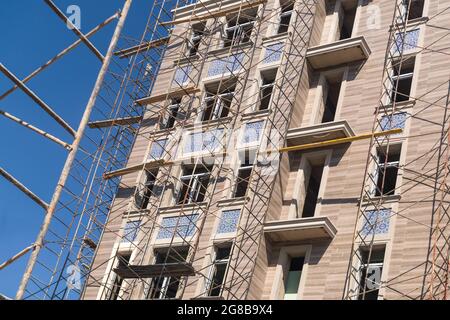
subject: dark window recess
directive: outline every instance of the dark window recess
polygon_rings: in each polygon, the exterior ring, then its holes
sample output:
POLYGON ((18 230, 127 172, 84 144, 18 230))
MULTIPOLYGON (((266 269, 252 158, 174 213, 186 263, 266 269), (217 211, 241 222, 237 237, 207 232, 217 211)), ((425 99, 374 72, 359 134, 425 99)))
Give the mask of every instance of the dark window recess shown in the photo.
POLYGON ((302 217, 304 218, 309 217, 313 217, 315 213, 319 192, 323 173, 324 165, 315 165, 311 167, 311 171, 306 191, 305 201, 303 209, 302 217))
POLYGON ((147 172, 146 175, 146 180, 143 187, 143 191, 139 196, 139 197, 136 202, 139 209, 146 209, 149 203, 149 201, 154 192, 155 183, 158 172, 154 171, 155 172, 147 172))
POLYGON ((221 293, 225 279, 226 271, 228 264, 230 256, 231 250, 231 245, 226 247, 220 247, 216 248, 216 254, 212 269, 208 293, 208 296, 216 297, 221 295, 221 293))
POLYGON ((174 127, 176 121, 179 117, 179 114, 181 102, 181 98, 175 98, 177 99, 172 99, 170 104, 167 108, 166 112, 161 120, 161 126, 160 124, 161 129, 169 129, 174 127))
POLYGON ((261 84, 259 96, 259 110, 265 110, 269 108, 271 103, 277 72, 277 70, 273 70, 265 73, 261 73, 261 84))
POLYGON ((342 13, 340 21, 340 30, 339 40, 343 40, 346 39, 351 38, 354 26, 355 18, 356 14, 357 6, 347 7, 343 7, 342 13))
POLYGON ((198 53, 199 47, 201 43, 202 37, 204 36, 205 30, 205 25, 204 23, 201 23, 193 25, 192 30, 192 34, 188 44, 188 52, 189 56, 194 56, 198 53))
POLYGON ((289 270, 285 282, 285 295, 284 299, 287 300, 296 299, 300 283, 302 271, 304 263, 305 257, 293 257, 290 261, 289 270))
POLYGON ((331 83, 327 80, 327 88, 328 86, 327 95, 325 101, 324 111, 321 123, 333 122, 335 119, 336 111, 339 100, 339 98, 341 87, 341 81, 331 83))
POLYGON ((398 173, 399 166, 400 154, 401 149, 392 147, 391 147, 387 156, 385 149, 378 150, 377 179, 376 196, 387 195, 391 195, 395 194, 397 177, 398 173))
POLYGON ((223 118, 228 116, 231 106, 234 95, 235 89, 235 83, 231 84, 225 82, 218 85, 213 84, 210 88, 206 88, 206 94, 204 100, 204 109, 202 117, 202 121, 206 121, 218 119, 223 118))
MULTIPOLYGON (((116 275, 115 276, 112 287, 107 297, 107 300, 117 300, 119 297, 120 291, 124 280, 121 276, 116 275)), ((116 268, 122 268, 128 266, 130 261, 131 255, 132 254, 129 254, 125 255, 118 255, 117 258, 118 262, 116 268)))
POLYGON ((206 191, 209 183, 210 177, 210 167, 199 166, 195 169, 190 167, 184 168, 183 173, 181 180, 182 186, 178 198, 178 204, 187 204, 199 202, 203 202, 205 198, 206 191))
MULTIPOLYGON (((424 2, 424 0, 412 0, 409 9, 408 20, 411 20, 419 18, 423 16, 424 2)), ((403 0, 405 1, 405 5, 404 3, 406 9, 408 8, 410 0, 403 0)))
MULTIPOLYGON (((147 293, 146 299, 172 299, 176 298, 180 282, 180 277, 167 277, 157 277, 152 279, 150 287, 147 293)), ((181 263, 186 261, 188 254, 188 248, 172 248, 168 250, 160 250, 155 252, 155 264, 177 263, 181 263)))
POLYGON ((278 29, 278 34, 284 33, 288 31, 294 7, 294 3, 292 0, 289 0, 285 1, 280 1, 281 8, 280 19, 280 23, 278 29))
POLYGON ((229 16, 227 19, 227 26, 225 32, 226 37, 224 41, 224 47, 228 47, 246 43, 250 41, 250 39, 256 18, 257 10, 248 10, 242 12, 237 15, 229 16))
POLYGON ((370 262, 369 259, 369 249, 361 249, 362 263, 360 270, 360 278, 358 300, 377 300, 379 292, 379 285, 381 278, 383 268, 385 252, 385 247, 381 248, 373 248, 370 254, 370 262))
POLYGON ((415 62, 415 58, 407 58, 401 63, 401 67, 399 61, 393 61, 394 66, 393 68, 392 85, 393 87, 391 99, 392 102, 397 102, 408 101, 410 98, 415 62))
POLYGON ((244 161, 241 165, 241 166, 238 170, 238 172, 235 190, 234 195, 235 198, 245 196, 249 185, 251 175, 253 168, 253 161, 250 160, 248 156, 246 156, 244 161))

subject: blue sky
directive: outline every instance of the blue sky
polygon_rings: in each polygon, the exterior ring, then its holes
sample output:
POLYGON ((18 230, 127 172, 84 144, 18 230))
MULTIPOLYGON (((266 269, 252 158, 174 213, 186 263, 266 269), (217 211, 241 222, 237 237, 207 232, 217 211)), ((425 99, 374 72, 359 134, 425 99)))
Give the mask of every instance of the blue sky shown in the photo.
MULTIPOLYGON (((77 39, 59 18, 40 0, 2 0, 0 12, 0 28, 1 32, 0 61, 20 78, 24 77, 77 39)), ((63 148, 0 116, 0 165, 15 176, 40 197, 49 202, 67 154, 63 148)), ((43 99, 73 127, 77 127, 100 67, 99 61, 86 47, 82 45, 28 83, 29 87, 43 99)), ((43 219, 44 211, 5 180, 0 177, 0 263, 33 243, 43 219)), ((0 102, 0 109, 13 114, 69 142, 71 137, 61 128, 27 96, 20 91, 16 92, 0 102)), ((54 1, 64 12, 69 5, 78 5, 81 9, 81 29, 85 33, 114 13, 123 6, 123 0, 56 0, 54 1)), ((152 0, 134 0, 125 31, 126 34, 138 39, 143 30, 152 0)), ((0 292, 13 298, 25 267, 28 256, 0 272, 0 292)), ((115 26, 115 22, 90 38, 101 52, 105 53, 115 26)), ((0 94, 9 89, 12 83, 0 73, 0 94)))

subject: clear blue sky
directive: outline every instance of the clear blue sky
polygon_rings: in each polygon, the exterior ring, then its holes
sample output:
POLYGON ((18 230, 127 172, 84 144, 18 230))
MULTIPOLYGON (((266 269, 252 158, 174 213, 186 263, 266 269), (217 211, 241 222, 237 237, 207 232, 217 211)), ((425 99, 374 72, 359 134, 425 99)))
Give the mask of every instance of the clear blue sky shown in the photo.
MULTIPOLYGON (((2 0, 0 12, 0 32, 1 36, 0 61, 21 79, 77 39, 53 13, 42 0, 2 0)), ((6 169, 47 202, 49 202, 67 153, 59 146, 0 116, 0 166, 6 169)), ((100 67, 100 63, 84 46, 80 46, 27 84, 31 88, 76 129, 100 67)), ((33 243, 43 219, 43 210, 0 176, 0 263, 33 243)), ((70 137, 44 112, 31 99, 17 90, 15 93, 0 102, 0 108, 52 133, 65 140, 70 141, 70 137)), ((80 6, 82 15, 81 28, 84 33, 88 31, 122 7, 124 0, 53 0, 64 12, 68 6, 74 4, 80 6)), ((143 30, 152 0, 135 0, 124 33, 138 39, 143 30)), ((9 296, 14 296, 28 258, 27 256, 0 272, 0 292, 9 296)), ((92 41, 101 51, 105 53, 115 26, 114 22, 93 37, 92 41)), ((11 82, 0 73, 0 94, 11 87, 11 82)))

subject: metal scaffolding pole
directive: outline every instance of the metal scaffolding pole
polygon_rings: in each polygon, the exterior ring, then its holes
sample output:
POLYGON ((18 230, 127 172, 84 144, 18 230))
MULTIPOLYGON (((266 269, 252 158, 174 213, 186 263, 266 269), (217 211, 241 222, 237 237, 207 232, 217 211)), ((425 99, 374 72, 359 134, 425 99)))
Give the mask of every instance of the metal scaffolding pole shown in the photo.
POLYGON ((46 214, 35 244, 36 248, 32 253, 27 266, 16 296, 17 301, 23 299, 26 287, 29 281, 40 251, 43 245, 43 242, 46 235, 55 211, 57 203, 58 203, 67 180, 78 150, 92 111, 95 104, 115 50, 117 44, 130 8, 132 0, 126 0, 118 23, 100 71, 92 93, 87 105, 72 145, 72 149, 69 153, 53 196, 46 214))

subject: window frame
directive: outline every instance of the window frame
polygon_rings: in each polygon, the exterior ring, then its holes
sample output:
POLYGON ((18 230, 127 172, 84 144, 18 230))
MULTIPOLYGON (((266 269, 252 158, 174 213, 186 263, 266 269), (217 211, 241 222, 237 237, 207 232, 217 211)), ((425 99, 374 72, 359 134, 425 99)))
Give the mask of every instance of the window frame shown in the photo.
POLYGON ((390 87, 390 94, 387 98, 389 99, 389 104, 391 105, 395 103, 406 103, 410 101, 412 97, 413 91, 414 80, 414 76, 416 69, 416 63, 417 59, 416 55, 405 55, 401 64, 401 69, 398 65, 398 71, 396 71, 395 66, 399 61, 395 59, 390 63, 392 64, 391 71, 392 73, 390 77, 391 80, 389 85, 390 87), (410 80, 410 85, 409 92, 408 96, 398 91, 401 81, 405 80, 410 80), (408 67, 404 65, 412 64, 412 72, 402 73, 403 69, 408 67), (397 93, 395 87, 397 83, 397 79, 398 80, 397 93), (396 101, 400 98, 404 98, 405 100, 396 101), (397 99, 394 102, 394 96, 397 99), (412 59, 412 62, 407 61, 412 59), (396 76, 395 73, 399 73, 396 76))
POLYGON ((135 199, 135 206, 141 210, 146 210, 152 196, 155 196, 154 189, 156 185, 157 179, 158 173, 159 175, 159 170, 153 170, 155 171, 149 170, 145 170, 144 172, 145 176, 145 180, 143 184, 141 185, 143 186, 142 191, 142 196, 139 191, 138 197, 140 198, 138 204, 137 201, 139 199, 135 199), (153 180, 148 178, 152 175, 153 179, 153 180), (146 203, 144 207, 144 205, 145 201, 146 203), (151 181, 151 183, 148 182, 151 181), (151 188, 148 187, 151 186, 151 188))
POLYGON ((312 248, 312 245, 308 244, 309 245, 289 245, 281 247, 278 257, 275 270, 274 279, 271 290, 270 295, 270 300, 279 300, 284 298, 284 290, 285 286, 284 281, 284 268, 290 268, 287 265, 289 256, 300 256, 304 257, 304 262, 300 281, 297 296, 297 300, 302 300, 304 295, 306 282, 309 272, 308 272, 312 248))
MULTIPOLYGON (((241 23, 238 21, 244 17, 240 13, 236 15, 237 14, 231 15, 226 17, 226 23, 224 27, 224 39, 222 45, 223 48, 228 48, 246 44, 247 43, 251 42, 251 38, 253 34, 254 28, 255 23, 257 22, 257 17, 258 13, 259 12, 255 11, 255 16, 251 18, 254 20, 241 23), (244 28, 249 25, 253 26, 249 30, 250 32, 247 36, 244 28), (236 24, 231 26, 230 25, 230 21, 234 21, 232 20, 236 20, 236 24), (248 37, 248 41, 242 41, 247 37, 248 37), (228 36, 232 33, 231 38, 228 36)), ((251 16, 246 14, 246 12, 253 11, 252 9, 241 12, 246 16, 251 16)))
POLYGON ((196 167, 192 168, 192 174, 185 174, 184 172, 188 167, 182 169, 181 175, 179 179, 180 183, 178 190, 178 194, 176 198, 176 205, 186 205, 198 203, 202 203, 205 198, 208 187, 210 182, 211 174, 210 169, 206 168, 207 172, 195 173, 196 167), (187 202, 183 202, 182 197, 185 186, 187 186, 186 192, 190 194, 187 195, 187 202), (199 201, 197 200, 200 194, 202 187, 204 188, 205 192, 203 195, 203 200, 199 201), (207 177, 207 181, 206 186, 202 184, 201 178, 207 177), (195 194, 195 201, 193 200, 192 195, 195 194), (183 180, 188 181, 188 183, 183 182, 183 180), (198 187, 198 190, 195 189, 198 187))
MULTIPOLYGON (((107 280, 103 286, 102 300, 110 301, 108 300, 114 301, 121 300, 122 296, 124 292, 124 286, 126 279, 119 276, 112 270, 119 266, 120 262, 120 257, 129 256, 128 260, 126 261, 127 265, 131 264, 133 260, 133 252, 129 250, 125 250, 123 251, 119 250, 114 256, 113 260, 111 262, 109 270, 111 270, 109 274, 112 275, 107 280), (118 287, 116 284, 117 279, 121 279, 120 284, 118 287), (115 297, 116 298, 112 299, 113 292, 115 297), (117 289, 116 293, 114 293, 114 289, 117 289)), ((115 253, 115 247, 113 251, 115 253)), ((106 272, 106 277, 108 274, 106 272)))
POLYGON ((172 129, 174 128, 179 115, 182 103, 182 98, 175 99, 175 98, 170 100, 169 104, 167 105, 166 110, 162 116, 161 115, 161 120, 159 126, 161 130, 167 130, 172 129), (172 103, 176 100, 180 101, 176 103, 172 103))
POLYGON ((234 99, 235 91, 234 89, 232 92, 221 93, 217 94, 213 94, 206 92, 203 99, 203 107, 201 121, 204 122, 225 118, 227 117, 230 111, 233 99, 234 99), (222 116, 224 108, 229 108, 225 116, 222 116), (206 119, 205 116, 211 107, 211 111, 209 114, 209 119, 206 119), (212 106, 207 105, 212 102, 212 106), (223 97, 232 97, 227 99, 223 97), (227 101, 229 104, 228 106, 227 101))
POLYGON ((205 296, 210 297, 220 297, 223 293, 224 285, 226 281, 227 276, 233 248, 233 243, 228 243, 221 246, 215 246, 213 249, 213 256, 211 266, 207 276, 205 280, 205 296), (224 276, 221 283, 218 295, 211 295, 212 291, 218 289, 215 287, 213 287, 214 279, 214 275, 217 270, 216 265, 221 265, 221 266, 225 265, 224 276), (229 256, 225 259, 221 259, 217 260, 217 253, 219 249, 224 248, 230 247, 229 256))
POLYGON ((241 151, 237 153, 237 163, 235 169, 235 179, 233 182, 231 197, 234 199, 244 197, 248 190, 250 183, 250 179, 252 175, 256 160, 257 155, 257 151, 253 149, 249 150, 241 151), (237 191, 239 187, 239 184, 243 181, 239 181, 240 177, 239 175, 241 171, 245 170, 250 170, 246 188, 246 193, 241 196, 236 196, 237 191), (246 163, 248 159, 248 164, 246 163))
MULTIPOLYGON (((365 279, 367 279, 367 272, 371 266, 381 266, 380 282, 378 288, 377 299, 375 300, 380 300, 381 295, 380 293, 382 289, 380 286, 383 280, 383 276, 385 272, 386 266, 385 267, 386 261, 387 251, 388 249, 386 244, 381 244, 372 246, 372 257, 374 250, 384 250, 383 257, 383 262, 372 262, 368 261, 367 263, 359 263, 358 268, 358 278, 360 283, 355 285, 356 293, 355 300, 367 300, 365 299, 360 299, 362 286, 361 282, 363 277, 363 269, 367 269, 365 279)), ((365 247, 361 247, 358 249, 361 257, 363 256, 363 252, 371 249, 365 247)), ((363 284, 366 289, 366 282, 363 284)))
POLYGON ((288 32, 288 30, 292 21, 293 14, 295 9, 295 1, 291 0, 280 0, 279 3, 279 9, 280 11, 278 17, 278 25, 276 31, 276 35, 284 34, 284 33, 288 32), (282 20, 286 17, 289 17, 289 23, 287 25, 282 24, 282 20), (292 8, 291 10, 283 11, 283 6, 285 6, 285 8, 289 8, 292 4, 292 8), (280 32, 280 29, 284 27, 285 28, 286 28, 286 31, 280 32))
MULTIPOLYGON (((144 296, 144 300, 167 300, 176 299, 176 297, 180 288, 179 286, 181 281, 182 276, 176 277, 178 276, 164 276, 160 277, 159 276, 151 278, 150 284, 147 284, 145 289, 144 296), (178 286, 177 291, 174 297, 167 297, 168 290, 173 279, 178 282, 178 286), (150 295, 157 285, 159 287, 156 291, 158 297, 151 298, 150 295), (155 280, 158 281, 156 284, 154 282, 155 280), (162 280, 162 283, 158 282, 162 280)), ((163 247, 161 248, 155 248, 153 256, 153 264, 157 264, 158 258, 158 253, 163 255, 167 254, 166 250, 170 250, 172 249, 163 247)), ((184 258, 185 262, 189 254, 189 248, 181 246, 174 250, 180 250, 180 253, 184 249, 186 249, 186 258, 184 258)))
MULTIPOLYGON (((380 163, 380 156, 386 156, 385 152, 381 152, 378 147, 376 150, 377 158, 374 165, 373 182, 373 188, 372 192, 373 196, 378 197, 384 197, 395 196, 399 194, 398 189, 398 185, 399 185, 398 181, 400 173, 401 167, 402 154, 404 147, 402 143, 392 143, 389 147, 390 151, 388 155, 387 154, 389 160, 389 154, 395 150, 395 149, 399 148, 398 152, 398 160, 384 163, 380 163), (392 194, 386 193, 385 194, 385 190, 379 190, 378 185, 378 180, 382 169, 384 173, 385 164, 387 169, 392 168, 397 168, 397 172, 394 190, 391 190, 392 194)), ((388 146, 383 146, 379 148, 385 148, 388 146)))
POLYGON ((193 57, 197 55, 201 44, 202 39, 205 35, 205 32, 206 26, 204 22, 200 22, 200 23, 195 24, 192 26, 191 33, 189 40, 187 44, 187 54, 189 57, 193 57), (197 27, 201 27, 202 28, 197 28, 197 27))
POLYGON ((256 111, 270 110, 273 102, 277 79, 279 68, 275 67, 276 68, 271 68, 260 70, 259 72, 258 93, 256 107, 256 111), (261 108, 263 100, 269 96, 264 94, 264 90, 269 89, 267 88, 271 88, 269 100, 267 104, 267 108, 261 108), (264 83, 268 77, 267 76, 268 72, 270 75, 273 71, 274 73, 273 81, 265 84, 264 83))

